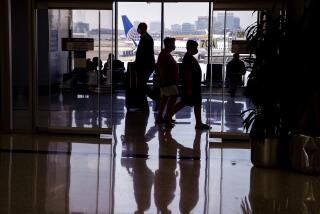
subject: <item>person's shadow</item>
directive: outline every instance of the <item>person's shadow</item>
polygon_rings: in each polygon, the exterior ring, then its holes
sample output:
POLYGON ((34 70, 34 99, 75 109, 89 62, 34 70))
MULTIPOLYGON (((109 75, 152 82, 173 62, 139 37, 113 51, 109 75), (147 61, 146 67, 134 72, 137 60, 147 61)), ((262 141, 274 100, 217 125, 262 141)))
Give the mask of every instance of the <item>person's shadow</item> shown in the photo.
POLYGON ((198 202, 199 198, 199 186, 200 164, 200 158, 201 152, 200 148, 201 140, 201 134, 205 132, 198 130, 196 131, 193 148, 187 148, 177 142, 172 136, 170 130, 159 130, 159 168, 155 173, 155 202, 159 213, 171 213, 168 207, 175 197, 176 185, 176 179, 178 175, 177 169, 177 163, 179 163, 180 173, 180 200, 179 205, 181 213, 189 213, 194 209, 198 202))
POLYGON ((199 200, 199 184, 200 168, 201 164, 200 160, 201 156, 201 151, 200 147, 201 143, 201 136, 204 131, 200 130, 196 130, 195 137, 192 149, 190 148, 181 147, 179 151, 180 161, 179 159, 180 177, 180 183, 179 181, 180 189, 180 200, 179 205, 180 213, 190 213, 196 206, 199 200))
POLYGON ((127 113, 125 120, 125 134, 121 136, 122 142, 122 152, 121 165, 126 168, 128 173, 133 179, 133 184, 134 194, 137 206, 135 213, 143 213, 150 208, 151 200, 151 193, 152 187, 154 180, 154 173, 148 168, 147 164, 148 152, 149 148, 147 143, 146 134, 146 130, 149 114, 150 113, 127 113))
POLYGON ((177 151, 180 146, 171 136, 171 130, 159 129, 159 167, 157 171, 156 169, 155 176, 154 197, 156 206, 158 211, 158 213, 162 213, 166 214, 171 212, 168 207, 173 200, 175 196, 176 186, 176 180, 177 174, 176 170, 177 164, 177 151))

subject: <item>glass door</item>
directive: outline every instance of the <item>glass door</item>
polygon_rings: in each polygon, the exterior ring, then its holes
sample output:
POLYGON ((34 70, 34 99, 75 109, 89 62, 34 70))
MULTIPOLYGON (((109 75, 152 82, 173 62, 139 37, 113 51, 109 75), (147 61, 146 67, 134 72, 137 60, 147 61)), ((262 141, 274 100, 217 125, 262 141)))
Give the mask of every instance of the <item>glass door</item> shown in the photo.
POLYGON ((66 132, 99 133, 110 133, 112 117, 111 118, 112 101, 112 65, 111 60, 113 53, 113 27, 112 10, 71 10, 49 9, 49 10, 37 10, 38 64, 38 109, 37 128, 51 131, 66 132))
POLYGON ((231 139, 238 139, 245 137, 243 132, 242 123, 243 119, 240 115, 241 112, 249 108, 251 104, 245 96, 245 92, 247 80, 250 71, 246 69, 245 58, 249 56, 249 54, 246 48, 245 38, 246 34, 245 31, 247 27, 254 23, 257 19, 257 15, 252 11, 237 11, 215 10, 213 4, 211 15, 211 30, 210 28, 212 45, 210 49, 209 66, 209 76, 208 80, 210 83, 211 94, 210 101, 210 117, 212 121, 213 127, 211 135, 216 136, 225 137, 231 139), (239 54, 239 58, 244 64, 245 68, 244 72, 235 75, 231 73, 228 64, 236 55, 234 54, 239 54))

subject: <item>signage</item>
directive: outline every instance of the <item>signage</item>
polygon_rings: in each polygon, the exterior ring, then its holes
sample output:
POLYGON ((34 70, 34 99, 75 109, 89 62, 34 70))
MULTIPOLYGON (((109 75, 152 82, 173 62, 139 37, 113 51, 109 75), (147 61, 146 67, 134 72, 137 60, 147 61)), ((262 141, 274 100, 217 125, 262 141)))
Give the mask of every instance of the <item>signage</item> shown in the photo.
POLYGON ((250 50, 248 48, 248 44, 246 40, 232 40, 232 47, 231 49, 232 53, 247 54, 251 53, 250 52, 250 50))
POLYGON ((62 38, 62 50, 65 51, 83 51, 94 50, 94 39, 92 38, 62 38))

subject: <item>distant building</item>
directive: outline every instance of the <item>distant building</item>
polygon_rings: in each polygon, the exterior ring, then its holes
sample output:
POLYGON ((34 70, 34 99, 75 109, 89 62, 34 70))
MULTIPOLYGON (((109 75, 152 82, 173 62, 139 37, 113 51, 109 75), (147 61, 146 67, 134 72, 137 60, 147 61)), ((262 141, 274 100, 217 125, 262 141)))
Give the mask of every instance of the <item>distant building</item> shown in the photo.
POLYGON ((182 34, 193 34, 195 31, 195 25, 190 23, 183 23, 182 26, 182 34))
POLYGON ((171 31, 172 31, 176 33, 181 33, 182 29, 182 26, 178 24, 174 24, 172 25, 171 26, 171 31))
POLYGON ((221 23, 223 26, 224 20, 225 13, 218 13, 217 16, 217 23, 221 23))
POLYGON ((73 32, 76 33, 87 33, 89 30, 89 23, 80 22, 76 22, 75 24, 74 22, 73 28, 73 32))
POLYGON ((84 10, 72 10, 72 20, 75 22, 77 22, 81 20, 83 22, 87 22, 86 18, 87 12, 84 10))
POLYGON ((233 14, 234 13, 227 13, 226 24, 226 28, 230 30, 231 31, 232 31, 234 22, 233 21, 233 17, 234 19, 233 14))
POLYGON ((161 22, 157 21, 152 21, 154 22, 150 22, 149 31, 154 33, 161 32, 161 22))
POLYGON ((196 29, 199 30, 207 30, 208 28, 209 17, 207 16, 199 16, 195 23, 196 23, 196 29))
MULTIPOLYGON (((226 13, 226 21, 225 25, 226 27, 226 31, 235 31, 235 30, 240 28, 240 19, 239 17, 235 17, 234 14, 229 12, 230 13, 226 13)), ((222 30, 220 28, 222 27, 223 29, 225 18, 225 13, 218 13, 217 16, 217 21, 216 25, 220 26, 219 27, 218 31, 222 30)))
POLYGON ((240 18, 238 17, 234 17, 234 22, 233 26, 235 29, 239 29, 240 27, 240 18))

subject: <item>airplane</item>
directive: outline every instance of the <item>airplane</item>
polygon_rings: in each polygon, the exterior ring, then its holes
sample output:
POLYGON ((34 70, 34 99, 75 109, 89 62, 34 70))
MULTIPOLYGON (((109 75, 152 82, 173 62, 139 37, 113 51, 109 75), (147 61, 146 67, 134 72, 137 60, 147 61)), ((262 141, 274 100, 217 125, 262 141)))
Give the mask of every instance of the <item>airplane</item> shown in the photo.
MULTIPOLYGON (((203 35, 176 35, 171 37, 177 38, 175 43, 176 47, 175 51, 173 51, 173 55, 178 55, 180 61, 184 55, 186 51, 186 43, 188 39, 192 39, 198 42, 199 44, 197 57, 199 60, 208 56, 208 52, 207 50, 209 46, 208 38, 208 34, 203 35)), ((134 54, 138 45, 140 38, 140 36, 135 28, 129 19, 126 15, 122 15, 122 20, 125 33, 125 37, 128 41, 134 45, 134 50, 130 53, 134 54)), ((213 34, 211 44, 213 48, 213 52, 222 53, 224 44, 223 39, 224 35, 219 35, 213 34)), ((154 43, 155 54, 159 54, 161 50, 161 40, 155 40, 154 43)), ((226 37, 226 42, 228 42, 227 39, 229 37, 226 37)))

